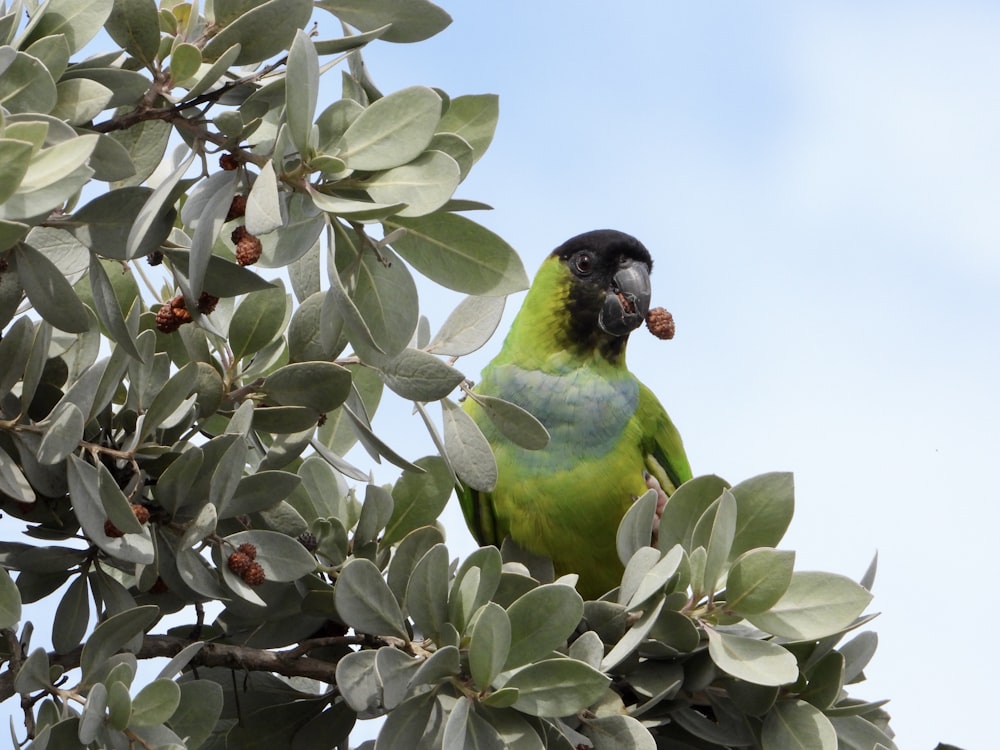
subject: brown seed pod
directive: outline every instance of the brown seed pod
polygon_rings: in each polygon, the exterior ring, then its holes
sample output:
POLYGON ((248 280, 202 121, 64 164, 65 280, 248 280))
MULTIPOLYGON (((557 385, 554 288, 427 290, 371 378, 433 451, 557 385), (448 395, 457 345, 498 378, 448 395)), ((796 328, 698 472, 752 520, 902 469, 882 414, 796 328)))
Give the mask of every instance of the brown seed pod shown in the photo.
POLYGON ((252 265, 258 261, 261 255, 262 251, 261 240, 246 230, 245 226, 240 225, 231 233, 231 240, 237 246, 235 251, 237 262, 242 266, 252 265))
POLYGON ((650 310, 646 318, 646 324, 649 331, 658 338, 666 340, 673 339, 675 332, 675 326, 673 318, 670 312, 661 307, 657 307, 650 310))
POLYGON ((150 517, 150 511, 144 506, 137 503, 132 503, 131 506, 133 513, 140 524, 146 524, 150 517))
POLYGON ((232 171, 238 168, 239 164, 239 161, 235 155, 231 153, 223 153, 218 160, 221 168, 226 171, 232 171))
POLYGON ((119 538, 125 535, 123 531, 121 531, 110 519, 105 521, 104 526, 104 532, 106 536, 113 538, 119 538))
POLYGON ((174 309, 168 305, 163 305, 158 309, 155 319, 157 329, 163 333, 167 334, 175 332, 183 322, 176 316, 174 309))
POLYGON ((265 573, 263 568, 259 563, 251 562, 249 566, 241 573, 241 577, 245 583, 251 586, 260 586, 265 580, 265 573))
POLYGON ((214 311, 219 300, 219 297, 210 294, 206 292, 202 292, 198 301, 198 309, 201 314, 206 315, 210 314, 214 311))
POLYGON ((245 555, 252 560, 256 559, 257 553, 257 549, 255 545, 251 543, 242 543, 237 547, 237 551, 245 555))
POLYGON ((244 553, 238 551, 230 554, 227 563, 230 570, 237 575, 241 575, 253 564, 253 560, 244 553))
POLYGON ((245 216, 247 200, 246 196, 239 194, 233 196, 230 207, 225 219, 226 222, 245 216))

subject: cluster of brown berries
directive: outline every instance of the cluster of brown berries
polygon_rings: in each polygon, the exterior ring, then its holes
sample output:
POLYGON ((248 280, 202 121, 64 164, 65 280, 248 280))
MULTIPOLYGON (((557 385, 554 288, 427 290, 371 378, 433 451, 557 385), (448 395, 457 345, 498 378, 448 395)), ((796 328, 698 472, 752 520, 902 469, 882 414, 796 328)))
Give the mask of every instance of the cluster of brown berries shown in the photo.
POLYGON ((256 546, 250 543, 243 543, 229 556, 227 564, 230 570, 235 574, 240 576, 244 582, 251 586, 260 586, 265 580, 265 574, 261 565, 255 561, 257 550, 256 546))
POLYGON ((239 166, 239 160, 233 153, 223 153, 218 160, 221 168, 226 171, 235 171, 239 166))
POLYGON ((670 312, 661 307, 656 307, 649 311, 646 318, 646 324, 649 331, 658 338, 666 340, 673 339, 675 332, 675 326, 673 318, 670 312))
MULTIPOLYGON (((177 295, 159 308, 156 315, 156 328, 164 333, 171 333, 177 330, 181 325, 191 322, 191 315, 186 306, 186 301, 182 295, 177 295)), ((206 292, 202 292, 199 298, 197 308, 200 313, 206 315, 214 311, 219 298, 206 292)))
MULTIPOLYGON (((231 235, 231 240, 235 246, 236 261, 242 266, 252 265, 258 261, 262 252, 262 244, 258 237, 248 231, 242 224, 234 229, 231 235)), ((247 199, 245 195, 237 194, 233 196, 225 221, 227 222, 244 217, 246 213, 247 199)), ((224 169, 229 168, 223 164, 224 169)), ((229 155, 223 155, 223 159, 229 155)))
POLYGON ((248 231, 244 225, 240 225, 234 229, 231 235, 231 239, 235 246, 235 253, 237 262, 242 266, 252 265, 260 259, 262 252, 262 244, 259 238, 248 231))
MULTIPOLYGON (((143 505, 136 503, 132 503, 131 508, 133 513, 140 524, 145 524, 149 521, 150 515, 149 510, 143 505)), ((122 531, 109 519, 104 522, 104 532, 106 536, 113 538, 118 538, 124 536, 125 532, 122 531)))

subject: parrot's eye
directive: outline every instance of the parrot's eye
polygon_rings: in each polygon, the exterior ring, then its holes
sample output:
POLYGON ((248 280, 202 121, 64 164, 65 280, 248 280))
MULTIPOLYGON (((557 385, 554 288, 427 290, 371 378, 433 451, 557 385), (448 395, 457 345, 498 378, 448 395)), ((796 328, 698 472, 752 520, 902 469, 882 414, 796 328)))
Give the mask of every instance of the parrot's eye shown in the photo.
POLYGON ((585 252, 578 252, 573 258, 573 264, 576 272, 581 275, 587 275, 592 271, 593 263, 591 255, 585 252))

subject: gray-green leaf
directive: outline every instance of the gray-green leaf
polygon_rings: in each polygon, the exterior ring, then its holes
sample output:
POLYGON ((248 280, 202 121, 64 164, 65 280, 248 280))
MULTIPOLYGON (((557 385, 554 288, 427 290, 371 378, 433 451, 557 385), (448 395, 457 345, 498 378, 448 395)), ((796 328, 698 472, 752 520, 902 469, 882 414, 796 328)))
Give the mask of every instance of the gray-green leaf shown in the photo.
POLYGON ((310 149, 310 139, 318 96, 320 71, 317 53, 309 36, 301 29, 297 29, 289 50, 286 71, 287 80, 294 82, 294 85, 286 85, 286 116, 289 136, 301 155, 308 154, 310 149))
POLYGON ((549 433, 542 423, 525 409, 509 401, 472 392, 468 397, 476 401, 499 432, 516 445, 527 450, 541 450, 549 443, 549 433))
POLYGON ((792 578, 795 555, 793 551, 781 551, 770 548, 756 548, 748 551, 736 559, 728 574, 726 588, 726 607, 741 615, 759 614, 766 611, 776 604, 787 590, 792 578))
POLYGON ((351 383, 351 372, 345 368, 332 362, 313 361, 290 364, 280 368, 266 378, 263 388, 264 392, 277 403, 284 405, 308 406, 321 413, 329 412, 341 405, 349 394, 351 383))
POLYGON ((872 599, 872 595, 858 584, 846 577, 837 574, 807 571, 794 573, 790 584, 784 595, 766 612, 747 616, 748 621, 769 633, 785 638, 800 640, 814 640, 840 631, 860 615, 872 599))
POLYGON ((180 703, 181 691, 177 683, 169 679, 157 679, 142 688, 132 702, 132 712, 130 724, 136 726, 155 726, 169 720, 180 703))
POLYGON ((87 310, 65 277, 49 259, 29 245, 22 243, 15 247, 14 253, 18 266, 19 279, 29 300, 43 318, 53 326, 69 333, 81 333, 87 331, 90 325, 90 317, 87 310))
POLYGON ((489 602, 480 609, 471 630, 469 649, 469 662, 471 675, 481 690, 486 690, 504 667, 510 650, 512 625, 507 613, 502 607, 494 602, 489 602))
POLYGON ((813 706, 801 700, 777 702, 765 719, 762 732, 762 746, 770 748, 778 748, 782 750, 837 750, 838 744, 836 732, 829 719, 813 706))
POLYGON ((338 157, 354 170, 374 171, 388 169, 408 163, 422 153, 431 140, 441 116, 441 97, 432 89, 421 86, 413 86, 393 93, 374 102, 351 123, 338 143, 340 150, 338 157))
POLYGON ((379 370, 386 385, 403 398, 423 402, 444 399, 464 378, 463 374, 435 356, 418 349, 406 348, 396 356, 379 364, 379 370))
POLYGON ((798 677, 798 666, 794 655, 786 649, 772 642, 753 638, 738 636, 706 628, 709 642, 709 653, 714 663, 721 669, 734 677, 759 685, 770 686, 781 686, 795 681, 798 677))
POLYGON ((19 621, 21 617, 21 599, 19 590, 4 567, 0 566, 0 629, 13 628, 19 621))
POLYGON ((152 605, 146 605, 116 614, 98 625, 85 644, 81 656, 80 661, 84 682, 92 678, 96 671, 102 667, 106 660, 115 654, 136 635, 141 634, 159 618, 159 608, 152 605))
POLYGON ((589 706, 601 697, 611 680, 599 671, 580 661, 557 658, 531 664, 518 671, 504 684, 504 688, 516 688, 519 692, 514 708, 527 714, 535 716, 565 716, 573 714, 589 706))
POLYGON ((462 300, 445 321, 427 347, 428 352, 451 356, 464 356, 481 348, 491 337, 501 321, 506 299, 502 296, 491 296, 471 295, 462 300))
POLYGON ((497 468, 496 461, 489 443, 471 417, 458 405, 449 399, 441 399, 445 449, 449 460, 460 478, 465 484, 474 489, 487 492, 495 487, 497 479, 497 468))
POLYGON ((507 609, 511 630, 511 643, 505 669, 511 669, 543 658, 564 643, 580 622, 583 612, 583 601, 575 589, 565 585, 553 583, 539 586, 521 596, 507 609))
POLYGON ((437 213, 415 218, 393 217, 382 222, 388 231, 402 227, 407 231, 392 243, 395 250, 409 263, 427 277, 447 287, 467 294, 504 295, 524 290, 528 285, 528 278, 521 261, 512 247, 497 235, 463 216, 449 213, 437 213))
POLYGON ((403 638, 408 638, 399 605, 377 567, 369 560, 357 558, 347 562, 342 570, 335 587, 335 604, 338 612, 346 623, 360 633, 372 635, 391 635, 403 638))

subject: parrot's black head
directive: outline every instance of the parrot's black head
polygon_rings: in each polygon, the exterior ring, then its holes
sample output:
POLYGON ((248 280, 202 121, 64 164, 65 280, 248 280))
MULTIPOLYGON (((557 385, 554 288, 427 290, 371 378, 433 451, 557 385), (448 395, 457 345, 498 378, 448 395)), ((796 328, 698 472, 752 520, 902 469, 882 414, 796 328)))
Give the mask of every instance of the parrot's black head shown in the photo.
POLYGON ((616 360, 624 350, 629 334, 645 321, 651 298, 650 273, 652 269, 652 259, 647 249, 633 236, 614 230, 595 230, 572 237, 552 252, 552 256, 559 259, 570 272, 570 287, 567 302, 570 340, 573 344, 586 349, 597 348, 607 359, 616 360))

